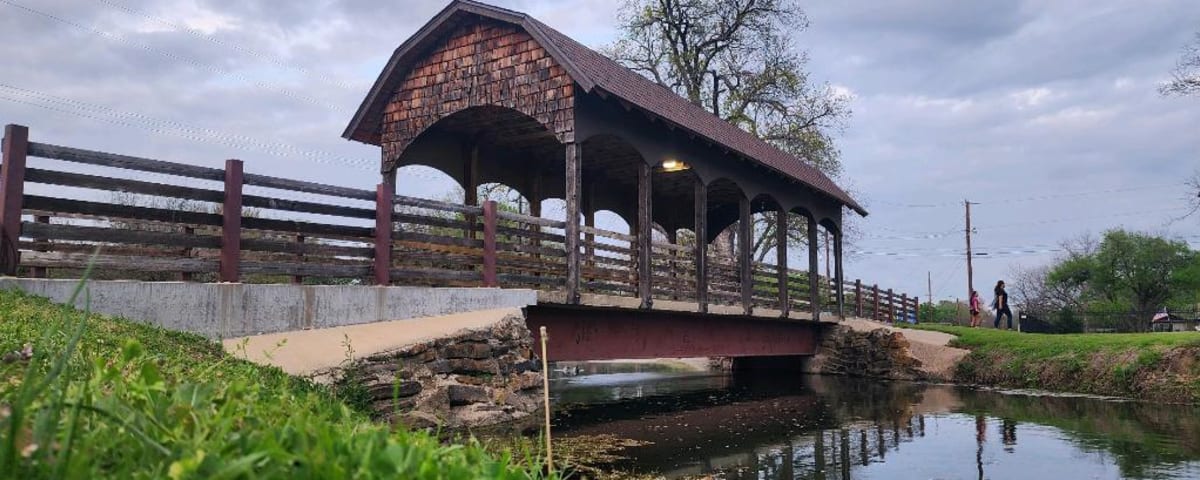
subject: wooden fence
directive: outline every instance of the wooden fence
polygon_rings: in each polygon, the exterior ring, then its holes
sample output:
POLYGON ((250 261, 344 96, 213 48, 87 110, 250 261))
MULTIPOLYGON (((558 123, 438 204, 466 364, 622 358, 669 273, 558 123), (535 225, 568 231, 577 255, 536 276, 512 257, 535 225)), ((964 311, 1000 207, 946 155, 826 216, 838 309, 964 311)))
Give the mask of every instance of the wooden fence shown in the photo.
MULTIPOLYGON (((563 289, 567 281, 566 223, 506 210, 495 202, 466 205, 395 195, 388 184, 370 191, 246 173, 240 160, 228 160, 220 169, 30 142, 25 127, 10 125, 5 130, 0 178, 0 257, 6 273, 37 277, 77 275, 92 259, 92 252, 101 247, 93 265, 100 278, 234 282, 351 283, 563 289), (24 193, 27 185, 52 193, 61 188, 80 192, 86 199, 24 193), (27 158, 49 159, 51 166, 27 166, 27 158), (157 182, 129 179, 130 172, 156 177, 157 182)), ((659 301, 697 302, 695 247, 653 240, 647 260, 638 252, 638 236, 586 226, 580 228, 580 290, 591 294, 639 296, 639 262, 648 260, 650 297, 659 301)), ((751 274, 750 307, 795 311, 811 311, 807 271, 789 270, 782 275, 774 264, 754 263, 751 274), (787 295, 780 295, 780 279, 786 278, 787 295)), ((916 317, 917 299, 857 282, 845 284, 847 313, 883 321, 916 317)), ((709 250, 707 297, 711 304, 743 305, 742 281, 736 263, 709 250)), ((837 305, 837 285, 822 277, 819 296, 822 305, 837 305)))

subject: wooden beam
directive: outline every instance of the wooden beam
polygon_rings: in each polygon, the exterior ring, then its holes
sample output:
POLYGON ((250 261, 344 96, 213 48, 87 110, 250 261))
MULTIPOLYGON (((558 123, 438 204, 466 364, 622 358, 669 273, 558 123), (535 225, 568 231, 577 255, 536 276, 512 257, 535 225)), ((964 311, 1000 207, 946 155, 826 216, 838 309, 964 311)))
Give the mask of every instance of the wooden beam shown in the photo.
POLYGON ((488 200, 483 205, 483 241, 482 272, 484 287, 497 287, 497 247, 496 243, 497 227, 497 212, 498 206, 496 201, 488 200))
POLYGON ((584 219, 584 225, 588 228, 583 229, 584 237, 585 260, 588 265, 591 265, 595 254, 595 234, 593 233, 595 226, 594 195, 595 185, 594 181, 592 182, 587 182, 583 184, 583 196, 581 200, 582 206, 581 206, 584 219))
POLYGON ((18 247, 20 233, 25 167, 29 147, 28 136, 28 127, 10 124, 5 126, 3 142, 3 163, 0 167, 0 273, 7 275, 16 275, 20 259, 18 247))
POLYGON ((224 200, 222 208, 222 247, 220 259, 220 281, 235 283, 240 281, 240 247, 242 216, 243 161, 234 159, 230 159, 225 162, 224 195, 224 200))
POLYGON ((651 269, 652 237, 652 175, 651 167, 644 162, 639 162, 638 178, 637 182, 638 186, 637 246, 638 256, 638 292, 640 300, 640 308, 646 309, 651 308, 653 302, 651 285, 653 273, 651 269))
MULTIPOLYGON (((479 149, 477 144, 473 141, 464 145, 463 150, 463 164, 464 204, 471 206, 479 205, 478 193, 479 179, 478 165, 479 159, 479 149)), ((466 217, 468 225, 467 234, 468 238, 476 239, 476 224, 478 217, 469 213, 466 217)))
POLYGON ((856 317, 862 318, 863 314, 862 284, 861 279, 855 279, 855 297, 856 303, 855 307, 856 317))
POLYGON ((753 283, 751 253, 750 247, 753 242, 752 233, 752 222, 750 200, 744 194, 739 200, 738 249, 738 265, 740 276, 741 299, 745 315, 751 315, 753 310, 753 283))
POLYGON ((834 267, 835 271, 834 275, 835 289, 835 293, 839 318, 845 318, 845 301, 844 280, 843 257, 843 235, 839 232, 834 235, 834 267))
POLYGON ((812 320, 818 321, 821 309, 819 278, 818 239, 818 225, 815 217, 807 217, 808 222, 807 227, 809 263, 808 269, 809 277, 810 303, 812 314, 812 320))
POLYGON ((707 265, 707 188, 700 179, 696 177, 694 187, 694 226, 693 230, 695 237, 696 292, 699 313, 704 313, 708 312, 707 265))
POLYGON ((374 235, 374 255, 373 264, 374 280, 376 285, 385 286, 391 284, 392 244, 392 233, 393 227, 392 220, 393 204, 395 193, 395 185, 387 180, 395 181, 394 172, 391 177, 385 176, 385 182, 377 185, 376 190, 376 221, 374 235))
POLYGON ((872 319, 877 321, 881 321, 880 310, 880 291, 877 284, 873 284, 872 287, 873 307, 872 314, 872 319))
POLYGON ((580 254, 579 250, 580 232, 580 215, 581 150, 577 142, 566 143, 565 154, 565 175, 566 231, 567 268, 566 297, 567 304, 577 304, 579 300, 580 270, 580 254))
POLYGON ((789 281, 787 251, 788 231, 788 223, 789 215, 787 211, 780 209, 777 213, 776 242, 777 256, 777 286, 779 294, 778 302, 781 313, 781 317, 788 317, 790 309, 790 305, 788 291, 788 285, 789 281))

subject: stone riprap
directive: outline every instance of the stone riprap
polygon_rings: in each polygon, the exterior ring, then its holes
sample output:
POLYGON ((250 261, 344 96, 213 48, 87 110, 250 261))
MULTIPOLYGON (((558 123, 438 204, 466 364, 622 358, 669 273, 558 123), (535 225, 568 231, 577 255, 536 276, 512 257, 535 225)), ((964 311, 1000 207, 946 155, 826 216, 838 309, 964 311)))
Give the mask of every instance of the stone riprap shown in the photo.
POLYGON ((822 334, 822 341, 817 355, 807 360, 805 366, 805 371, 810 373, 834 375, 841 375, 898 380, 912 380, 929 378, 928 374, 922 370, 922 363, 911 354, 909 341, 901 333, 882 328, 865 331, 856 330, 846 326, 838 325, 827 328, 822 334))
POLYGON ((541 406, 542 375, 539 361, 534 352, 532 336, 518 310, 489 325, 464 329, 443 337, 374 353, 316 373, 318 380, 331 382, 344 390, 358 390, 366 395, 365 400, 379 419, 395 422, 414 428, 464 429, 518 423, 531 419, 541 406))

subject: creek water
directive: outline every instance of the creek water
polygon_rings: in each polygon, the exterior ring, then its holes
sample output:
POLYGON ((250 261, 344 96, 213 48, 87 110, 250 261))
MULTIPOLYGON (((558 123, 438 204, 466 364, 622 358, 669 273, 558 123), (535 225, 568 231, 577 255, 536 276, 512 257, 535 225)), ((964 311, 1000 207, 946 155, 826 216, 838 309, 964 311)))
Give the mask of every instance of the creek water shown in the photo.
POLYGON ((710 476, 731 479, 1183 479, 1200 479, 1200 407, 1133 402, 1081 397, 978 390, 962 387, 818 376, 779 372, 756 375, 676 372, 654 364, 586 364, 571 377, 560 373, 552 381, 556 434, 560 437, 614 436, 639 443, 618 453, 622 458, 602 467, 618 471, 678 478, 710 476))

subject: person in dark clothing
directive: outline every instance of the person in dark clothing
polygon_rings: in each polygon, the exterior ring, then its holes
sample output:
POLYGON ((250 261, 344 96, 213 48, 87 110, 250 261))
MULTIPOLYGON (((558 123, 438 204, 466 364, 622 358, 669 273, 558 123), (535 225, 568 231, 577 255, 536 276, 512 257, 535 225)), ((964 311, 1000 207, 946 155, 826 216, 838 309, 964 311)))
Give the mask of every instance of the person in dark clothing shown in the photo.
POLYGON ((1001 280, 997 284, 994 290, 995 298, 993 305, 996 309, 996 316, 994 322, 994 328, 999 329, 1002 316, 1007 315, 1007 329, 1012 329, 1013 316, 1008 303, 1008 295, 1005 289, 1005 283, 1001 280))

